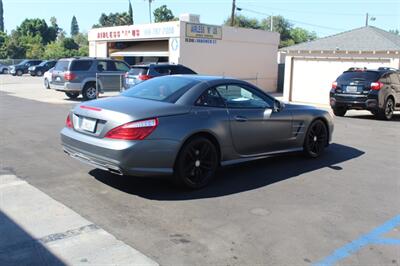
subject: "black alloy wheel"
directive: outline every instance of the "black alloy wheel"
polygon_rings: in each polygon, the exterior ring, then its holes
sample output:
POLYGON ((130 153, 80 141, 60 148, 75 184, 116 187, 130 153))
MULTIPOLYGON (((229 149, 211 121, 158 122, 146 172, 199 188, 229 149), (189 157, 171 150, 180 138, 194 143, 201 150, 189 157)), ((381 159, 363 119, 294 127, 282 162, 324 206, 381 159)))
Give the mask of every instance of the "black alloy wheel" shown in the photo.
POLYGON ((334 111, 335 116, 339 116, 341 117, 345 115, 347 111, 348 110, 344 107, 334 107, 333 109, 332 107, 333 113, 334 111))
POLYGON ((178 157, 175 168, 175 180, 179 185, 183 185, 189 188, 196 189, 204 187, 211 181, 215 174, 218 164, 218 155, 216 147, 209 139, 202 137, 196 137, 184 145, 178 157))
POLYGON ((377 116, 379 119, 386 120, 390 120, 393 118, 394 112, 395 104, 392 98, 388 98, 385 103, 385 104, 384 108, 379 110, 377 114, 377 116))
POLYGON ((323 121, 319 120, 315 120, 310 126, 307 132, 304 143, 304 151, 307 156, 313 158, 319 157, 323 152, 326 145, 327 145, 328 139, 328 131, 326 126, 323 121))

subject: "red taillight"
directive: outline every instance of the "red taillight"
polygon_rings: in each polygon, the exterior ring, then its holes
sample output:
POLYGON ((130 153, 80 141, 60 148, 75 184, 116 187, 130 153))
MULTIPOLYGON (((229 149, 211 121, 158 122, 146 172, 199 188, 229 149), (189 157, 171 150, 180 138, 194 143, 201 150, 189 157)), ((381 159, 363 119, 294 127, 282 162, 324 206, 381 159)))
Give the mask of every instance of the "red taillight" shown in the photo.
POLYGON ((70 115, 69 113, 66 119, 66 123, 65 124, 67 128, 72 128, 73 126, 73 124, 70 117, 70 115))
POLYGON ((143 80, 141 81, 147 80, 153 78, 149 75, 140 75, 139 74, 138 79, 143 80))
POLYGON ((337 87, 337 82, 336 81, 332 83, 332 89, 336 89, 337 87))
POLYGON ((71 81, 75 79, 76 77, 77 76, 73 73, 68 71, 68 73, 67 71, 64 75, 64 79, 67 81, 71 81))
POLYGON ((383 83, 378 81, 379 82, 372 82, 370 86, 372 90, 380 90, 384 85, 383 83))
POLYGON ((154 119, 150 119, 146 120, 131 122, 115 128, 109 131, 105 136, 107 138, 115 139, 132 140, 142 140, 146 138, 148 136, 154 131, 158 124, 158 120, 159 119, 155 118, 154 119))

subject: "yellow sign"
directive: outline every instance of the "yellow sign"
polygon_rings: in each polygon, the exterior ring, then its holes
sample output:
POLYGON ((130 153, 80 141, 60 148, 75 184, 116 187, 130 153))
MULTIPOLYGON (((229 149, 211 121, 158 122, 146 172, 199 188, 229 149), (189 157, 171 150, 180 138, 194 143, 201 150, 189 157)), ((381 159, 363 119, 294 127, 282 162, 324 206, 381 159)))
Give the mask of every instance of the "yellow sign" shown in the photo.
POLYGON ((186 37, 193 38, 199 38, 218 39, 222 39, 222 27, 220 26, 208 25, 204 24, 186 23, 186 37))

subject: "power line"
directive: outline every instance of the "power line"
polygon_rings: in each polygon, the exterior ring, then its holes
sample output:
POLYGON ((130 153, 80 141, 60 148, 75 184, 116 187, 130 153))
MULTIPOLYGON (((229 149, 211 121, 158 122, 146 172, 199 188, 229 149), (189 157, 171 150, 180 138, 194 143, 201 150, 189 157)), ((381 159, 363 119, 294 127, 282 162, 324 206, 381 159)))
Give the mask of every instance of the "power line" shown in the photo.
MULTIPOLYGON (((287 20, 294 23, 306 25, 315 27, 325 29, 336 31, 344 31, 344 29, 334 28, 331 27, 318 25, 310 23, 295 20, 289 19, 285 19, 287 20)), ((246 8, 239 8, 242 10, 253 13, 265 16, 269 16, 273 17, 271 16, 273 15, 265 13, 253 10, 246 8)))
MULTIPOLYGON (((296 13, 309 14, 329 15, 336 16, 365 16, 365 13, 342 13, 330 12, 310 11, 303 11, 286 9, 276 8, 271 8, 259 5, 255 5, 251 3, 250 3, 246 5, 248 5, 252 6, 258 9, 269 10, 279 11, 296 13)), ((382 16, 382 17, 386 16, 395 17, 399 17, 400 15, 400 14, 373 14, 376 16, 382 16)))

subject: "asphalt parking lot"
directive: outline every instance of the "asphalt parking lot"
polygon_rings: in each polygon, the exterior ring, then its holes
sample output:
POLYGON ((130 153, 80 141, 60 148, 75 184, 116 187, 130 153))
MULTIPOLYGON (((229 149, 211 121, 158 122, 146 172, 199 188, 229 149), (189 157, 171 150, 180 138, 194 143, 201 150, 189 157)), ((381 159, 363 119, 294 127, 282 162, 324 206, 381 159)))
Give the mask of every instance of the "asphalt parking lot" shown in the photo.
POLYGON ((177 188, 164 179, 118 176, 87 166, 67 157, 60 148, 59 131, 63 127, 67 112, 77 102, 65 100, 64 94, 45 90, 40 78, 25 77, 0 76, 0 168, 15 175, 110 233, 117 239, 138 250, 162 265, 400 265, 400 114, 396 114, 393 121, 377 121, 367 112, 351 112, 345 117, 335 119, 335 130, 332 144, 321 158, 314 160, 305 158, 298 154, 286 155, 239 165, 219 170, 217 179, 207 188, 196 191, 187 191, 177 188))

